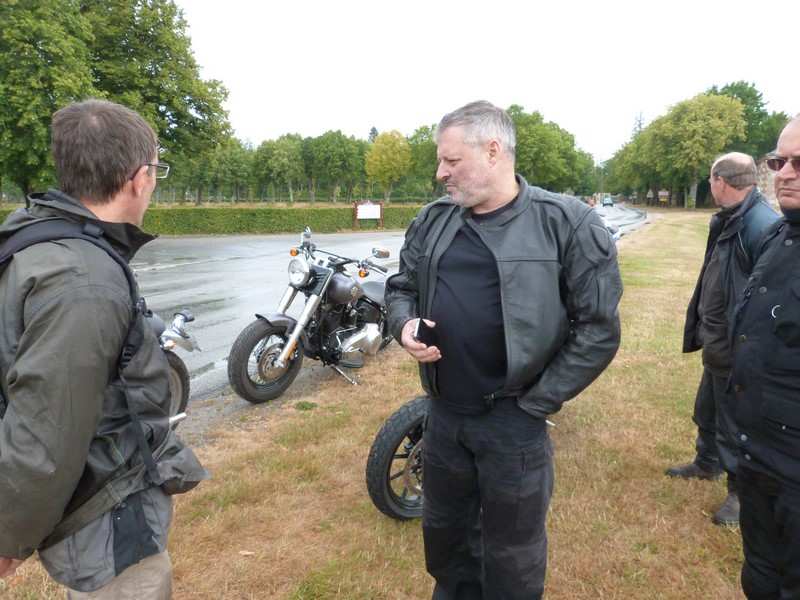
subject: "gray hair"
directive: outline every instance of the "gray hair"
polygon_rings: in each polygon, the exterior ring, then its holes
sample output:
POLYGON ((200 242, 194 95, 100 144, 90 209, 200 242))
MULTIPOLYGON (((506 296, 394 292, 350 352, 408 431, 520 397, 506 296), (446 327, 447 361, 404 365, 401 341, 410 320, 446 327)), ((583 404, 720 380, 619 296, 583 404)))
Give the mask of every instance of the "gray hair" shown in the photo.
POLYGON ((514 123, 506 111, 486 101, 474 101, 445 115, 435 129, 434 138, 438 144, 440 132, 454 126, 461 126, 464 130, 464 143, 473 146, 485 144, 492 140, 497 140, 505 152, 513 161, 515 154, 516 136, 514 123))
POLYGON ((735 152, 720 156, 712 166, 711 173, 712 177, 717 178, 722 178, 730 185, 739 190, 757 184, 757 170, 753 157, 742 153, 735 152))

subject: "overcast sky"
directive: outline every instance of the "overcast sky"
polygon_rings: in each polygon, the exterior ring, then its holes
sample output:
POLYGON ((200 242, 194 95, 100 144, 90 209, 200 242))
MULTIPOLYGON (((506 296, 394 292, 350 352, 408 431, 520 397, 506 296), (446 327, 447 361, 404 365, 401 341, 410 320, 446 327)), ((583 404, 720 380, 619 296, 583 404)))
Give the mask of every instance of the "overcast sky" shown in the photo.
POLYGON ((434 125, 446 113, 473 100, 485 99, 505 108, 516 103, 529 113, 535 110, 575 136, 576 144, 600 162, 611 157, 630 137, 639 114, 646 124, 667 112, 670 106, 716 86, 742 80, 756 85, 768 109, 793 115, 800 111, 800 85, 794 52, 796 33, 781 38, 781 29, 796 32, 800 23, 800 2, 788 0, 774 4, 737 0, 671 0, 657 3, 616 0, 527 1, 523 0, 456 1, 418 0, 391 2, 376 0, 177 0, 189 25, 188 32, 203 79, 220 79, 230 92, 226 106, 237 138, 255 145, 291 132, 314 137, 333 129, 366 140, 372 127, 381 132, 395 129, 408 136, 422 125, 434 125))

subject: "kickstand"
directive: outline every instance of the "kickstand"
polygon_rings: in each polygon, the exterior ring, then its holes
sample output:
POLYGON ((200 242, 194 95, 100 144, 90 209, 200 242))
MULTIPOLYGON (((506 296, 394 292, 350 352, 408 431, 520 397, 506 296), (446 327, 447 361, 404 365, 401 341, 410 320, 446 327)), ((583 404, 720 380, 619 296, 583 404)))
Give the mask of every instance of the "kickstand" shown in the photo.
POLYGON ((354 385, 358 385, 357 381, 348 375, 337 366, 332 366, 330 367, 340 375, 346 379, 352 384, 354 385))

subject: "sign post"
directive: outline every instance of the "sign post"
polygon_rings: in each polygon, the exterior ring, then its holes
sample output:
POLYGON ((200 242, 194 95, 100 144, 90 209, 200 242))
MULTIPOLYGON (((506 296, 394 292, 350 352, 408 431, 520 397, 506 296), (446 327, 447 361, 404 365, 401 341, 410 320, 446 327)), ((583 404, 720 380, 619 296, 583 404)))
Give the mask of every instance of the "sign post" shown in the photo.
POLYGON ((355 228, 359 230, 359 220, 379 220, 379 227, 383 229, 382 214, 382 202, 374 203, 368 200, 367 202, 362 203, 354 202, 354 212, 355 228))

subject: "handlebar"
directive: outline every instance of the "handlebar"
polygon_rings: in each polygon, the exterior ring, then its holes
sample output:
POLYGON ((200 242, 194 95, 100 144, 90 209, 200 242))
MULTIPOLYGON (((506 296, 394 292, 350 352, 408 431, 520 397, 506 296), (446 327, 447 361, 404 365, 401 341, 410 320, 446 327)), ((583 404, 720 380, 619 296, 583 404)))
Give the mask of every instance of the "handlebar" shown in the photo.
POLYGON ((374 263, 368 259, 364 259, 363 263, 371 268, 376 270, 384 274, 388 273, 388 269, 374 263))
POLYGON ((349 264, 353 264, 359 267, 363 266, 368 267, 384 274, 388 274, 388 269, 381 266, 373 262, 368 258, 361 260, 361 261, 338 255, 334 253, 319 249, 314 245, 307 241, 300 249, 305 252, 308 257, 316 260, 315 251, 328 256, 328 263, 337 266, 343 266, 349 264))

